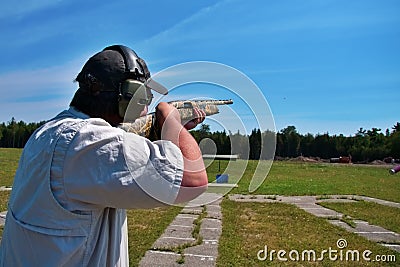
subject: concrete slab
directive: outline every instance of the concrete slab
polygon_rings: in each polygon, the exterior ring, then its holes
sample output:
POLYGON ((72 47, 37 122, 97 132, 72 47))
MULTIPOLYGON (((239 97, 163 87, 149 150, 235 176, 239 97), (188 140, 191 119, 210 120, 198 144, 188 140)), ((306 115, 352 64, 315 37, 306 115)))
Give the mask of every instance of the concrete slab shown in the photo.
POLYGON ((200 236, 202 236, 204 240, 219 240, 220 236, 221 236, 222 230, 221 228, 204 228, 202 227, 199 232, 200 236))
POLYGON ((173 252, 159 251, 147 251, 145 255, 142 259, 139 264, 140 267, 152 267, 156 266, 163 267, 168 267, 173 266, 171 267, 192 266, 202 266, 208 267, 215 266, 216 257, 198 254, 184 254, 184 263, 180 263, 176 262, 181 258, 181 255, 173 252))
POLYGON ((314 216, 326 218, 340 218, 343 216, 342 214, 335 211, 321 206, 314 203, 308 202, 300 202, 296 203, 292 203, 301 209, 305 210, 305 211, 310 213, 314 215, 314 216))
POLYGON ((272 195, 268 196, 269 195, 247 195, 235 194, 231 194, 233 195, 229 195, 229 199, 234 201, 241 202, 264 202, 269 203, 276 202, 276 196, 272 195))
POLYGON ((185 208, 193 207, 197 207, 213 203, 221 199, 222 199, 223 195, 214 193, 204 193, 202 194, 193 200, 186 204, 185 208))
POLYGON ((353 228, 344 222, 339 220, 328 220, 330 223, 334 225, 339 226, 350 232, 352 232, 354 228, 353 228))
POLYGON ((141 260, 139 264, 139 266, 143 267, 166 266, 183 266, 179 264, 178 265, 177 260, 181 258, 181 255, 172 252, 160 251, 147 251, 144 256, 141 260))
POLYGON ((221 235, 222 231, 222 221, 220 220, 208 218, 203 218, 199 233, 201 237, 202 235, 203 240, 216 240, 218 241, 221 235))
POLYGON ((354 233, 358 234, 372 241, 378 242, 393 243, 397 242, 398 238, 394 235, 392 233, 378 232, 359 232, 355 231, 354 233))
POLYGON ((362 200, 372 202, 383 205, 388 206, 399 208, 400 208, 400 203, 393 202, 385 200, 378 199, 370 197, 362 196, 357 197, 362 200))
POLYGON ((178 225, 169 225, 164 232, 161 237, 168 237, 187 238, 191 238, 192 236, 192 231, 194 228, 194 226, 195 225, 182 227, 178 225))
POLYGON ((4 226, 6 218, 7 211, 4 211, 0 213, 0 226, 4 226))
POLYGON ((342 214, 332 210, 324 208, 316 208, 314 209, 303 209, 306 211, 314 215, 315 216, 325 218, 340 218, 343 216, 342 214))
POLYGON ((217 258, 218 254, 218 240, 212 240, 208 241, 204 240, 202 244, 197 246, 191 247, 188 248, 184 250, 184 254, 206 255, 207 256, 217 258))
POLYGON ((300 208, 303 209, 308 209, 319 208, 323 208, 323 207, 318 205, 314 203, 296 203, 295 205, 300 208))
POLYGON ((188 244, 192 244, 196 242, 192 235, 192 231, 194 228, 194 223, 193 225, 194 220, 198 218, 200 215, 186 214, 178 214, 178 215, 165 230, 163 234, 155 242, 152 247, 154 249, 171 249, 183 245, 188 244))
POLYGON ((211 204, 210 205, 206 205, 206 209, 207 215, 206 213, 206 218, 212 218, 222 220, 222 216, 221 207, 219 205, 211 204))
POLYGON ((202 221, 201 228, 222 228, 222 224, 221 220, 209 218, 204 218, 202 221))
POLYGON ((250 195, 232 194, 228 196, 230 200, 241 202, 250 202, 248 201, 257 202, 281 202, 294 204, 297 203, 307 203, 330 202, 355 202, 361 200, 378 203, 378 204, 400 208, 400 203, 393 202, 374 198, 370 197, 353 195, 337 195, 315 196, 287 196, 265 195, 250 195))
POLYGON ((0 191, 11 191, 12 189, 12 187, 8 186, 0 186, 0 191))
POLYGON ((204 255, 192 254, 185 254, 184 263, 178 266, 187 266, 194 267, 192 266, 210 267, 214 267, 216 263, 216 257, 212 257, 204 255))
POLYGON ((236 201, 240 202, 248 202, 263 203, 276 203, 276 201, 275 200, 265 199, 261 199, 257 198, 259 199, 251 199, 239 200, 236 201))
POLYGON ((201 207, 190 207, 188 208, 183 208, 181 211, 181 213, 186 214, 201 214, 203 212, 203 208, 201 207))
POLYGON ((210 212, 221 212, 221 208, 220 205, 210 204, 208 205, 206 205, 206 209, 207 213, 210 212))
POLYGON ((206 218, 212 218, 220 220, 222 220, 222 213, 220 212, 207 212, 206 218))
POLYGON ((177 247, 185 245, 192 245, 197 241, 193 238, 187 238, 167 237, 162 237, 162 236, 156 240, 152 247, 153 250, 172 250, 177 247))
POLYGON ((221 197, 217 199, 212 202, 211 202, 206 205, 220 205, 223 199, 222 195, 221 197))
POLYGON ((198 218, 199 216, 200 215, 184 214, 178 214, 175 218, 171 223, 173 225, 191 226, 193 225, 194 220, 198 218))
POLYGON ((187 204, 179 215, 174 219, 161 236, 153 245, 153 250, 148 250, 138 266, 215 266, 215 261, 218 254, 218 240, 222 231, 222 213, 219 205, 222 201, 222 197, 207 193, 202 195, 197 199, 187 204), (193 223, 204 211, 201 205, 205 205, 205 209, 207 213, 207 217, 202 219, 199 232, 203 242, 199 245, 194 244, 198 241, 192 235, 192 231, 194 227, 193 223), (165 251, 165 249, 172 250, 182 245, 189 246, 184 251, 184 263, 178 264, 176 260, 181 259, 180 255, 170 251, 165 251))
POLYGON ((400 253, 400 245, 398 244, 384 244, 382 243, 381 245, 393 250, 394 250, 400 253))
POLYGON ((333 198, 331 199, 322 199, 316 200, 316 203, 326 202, 335 203, 353 203, 357 202, 357 200, 351 199, 343 199, 341 198, 337 199, 333 198))
POLYGON ((322 195, 317 198, 317 200, 322 199, 320 200, 337 199, 337 200, 341 199, 356 200, 354 201, 360 200, 357 195, 322 195), (326 198, 326 199, 323 198, 327 197, 326 198))
MULTIPOLYGON (((400 203, 384 200, 371 197, 354 195, 330 195, 326 197, 328 197, 334 200, 331 200, 332 202, 340 202, 340 199, 344 199, 343 202, 346 199, 356 201, 361 201, 359 200, 370 202, 374 202, 382 205, 389 206, 393 207, 400 208, 400 203), (336 201, 334 199, 338 200, 336 201)), ((328 199, 324 199, 320 201, 324 201, 328 199)))
POLYGON ((374 225, 372 225, 367 222, 358 220, 353 220, 356 225, 352 232, 356 233, 368 239, 376 242, 395 243, 400 243, 400 235, 397 233, 388 230, 382 227, 374 225))
POLYGON ((302 203, 315 203, 316 201, 316 196, 278 196, 277 199, 285 203, 293 204, 302 203))

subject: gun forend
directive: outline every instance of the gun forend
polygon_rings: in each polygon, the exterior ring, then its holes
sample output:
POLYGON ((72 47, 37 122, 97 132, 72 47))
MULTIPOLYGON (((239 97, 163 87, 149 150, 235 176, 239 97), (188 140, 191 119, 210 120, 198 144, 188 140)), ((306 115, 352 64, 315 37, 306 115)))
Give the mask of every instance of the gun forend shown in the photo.
POLYGON ((196 107, 201 108, 202 106, 209 105, 226 105, 233 104, 233 100, 231 99, 227 100, 187 100, 177 101, 173 101, 167 102, 172 105, 176 108, 178 109, 183 108, 191 108, 196 107))

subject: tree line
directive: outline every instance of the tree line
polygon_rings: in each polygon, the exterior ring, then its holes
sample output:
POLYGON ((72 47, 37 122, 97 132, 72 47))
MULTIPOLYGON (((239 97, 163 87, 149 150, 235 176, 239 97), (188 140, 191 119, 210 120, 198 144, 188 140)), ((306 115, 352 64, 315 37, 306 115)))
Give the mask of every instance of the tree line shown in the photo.
POLYGON ((271 131, 267 131, 261 132, 260 129, 253 129, 250 135, 243 135, 238 132, 234 134, 224 132, 215 132, 211 133, 208 126, 203 124, 200 129, 192 132, 196 140, 200 141, 200 147, 207 152, 211 149, 205 145, 202 148, 202 139, 207 138, 212 139, 216 146, 216 154, 238 154, 240 158, 259 159, 271 159, 275 157, 286 158, 294 158, 299 156, 320 158, 324 159, 337 158, 343 156, 350 157, 353 162, 370 162, 376 160, 391 159, 400 159, 400 123, 398 122, 389 130, 387 128, 384 134, 379 128, 373 128, 369 130, 361 128, 352 136, 321 134, 314 135, 309 133, 303 135, 298 133, 295 126, 289 126, 276 133, 271 131))
POLYGON ((44 121, 36 123, 26 123, 22 121, 17 122, 14 117, 8 122, 4 124, 4 122, 0 124, 0 147, 7 148, 23 148, 31 135, 38 127, 39 127, 46 122, 44 121))
POLYGON ((284 157, 294 157, 302 155, 312 157, 318 157, 326 159, 343 156, 350 156, 353 162, 370 162, 376 160, 382 160, 386 158, 400 159, 400 123, 396 123, 391 130, 387 129, 383 134, 380 128, 373 128, 369 130, 361 128, 352 136, 347 137, 342 135, 329 135, 328 133, 315 135, 310 134, 302 135, 297 132, 294 126, 289 126, 279 132, 277 136, 277 148, 276 155, 284 157))
MULTIPOLYGON (((292 158, 300 156, 311 157, 317 157, 325 159, 334 158, 342 156, 350 156, 353 162, 369 162, 375 160, 380 160, 390 157, 396 159, 400 159, 400 124, 398 121, 394 126, 384 132, 379 128, 365 129, 361 128, 352 136, 321 134, 314 135, 309 133, 303 135, 298 133, 295 126, 289 126, 276 133, 272 131, 262 131, 259 129, 253 129, 250 135, 242 134, 239 131, 235 133, 223 131, 210 132, 210 126, 206 124, 202 124, 198 130, 192 130, 191 132, 200 145, 203 153, 208 154, 234 154, 245 159, 271 159, 275 157, 292 158)), ((0 147, 6 147, 23 148, 33 132, 45 122, 32 123, 18 122, 13 117, 9 122, 0 124, 0 147)))

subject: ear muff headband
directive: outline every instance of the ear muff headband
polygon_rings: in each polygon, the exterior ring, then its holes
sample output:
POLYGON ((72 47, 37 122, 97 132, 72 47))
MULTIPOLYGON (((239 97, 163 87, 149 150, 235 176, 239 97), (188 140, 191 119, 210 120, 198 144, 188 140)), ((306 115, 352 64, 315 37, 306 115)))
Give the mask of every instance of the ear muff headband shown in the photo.
POLYGON ((150 73, 144 60, 139 57, 138 56, 133 50, 128 47, 121 45, 113 45, 108 47, 107 47, 102 51, 107 50, 111 50, 119 52, 122 56, 124 60, 125 67, 125 71, 128 77, 126 78, 131 78, 133 79, 140 80, 143 82, 149 78, 150 78, 150 73))

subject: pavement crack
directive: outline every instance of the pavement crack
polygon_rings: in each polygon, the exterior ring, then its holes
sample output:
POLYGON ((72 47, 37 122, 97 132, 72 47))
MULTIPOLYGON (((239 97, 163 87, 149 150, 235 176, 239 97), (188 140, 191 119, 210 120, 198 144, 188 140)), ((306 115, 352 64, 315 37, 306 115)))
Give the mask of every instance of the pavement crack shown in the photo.
POLYGON ((195 242, 187 243, 184 244, 179 247, 178 252, 180 255, 176 262, 179 264, 184 264, 185 260, 184 250, 190 247, 193 247, 202 244, 203 240, 203 238, 200 234, 200 230, 201 224, 203 220, 207 215, 206 205, 202 206, 202 210, 197 219, 196 218, 193 222, 194 227, 192 231, 192 236, 195 240, 195 242))
MULTIPOLYGON (((170 239, 168 238, 174 239, 185 240, 179 244, 172 245, 166 246, 164 245, 160 246, 156 246, 151 249, 151 251, 156 252, 168 252, 180 255, 175 261, 179 264, 183 264, 185 261, 185 256, 184 251, 188 248, 197 246, 203 244, 203 238, 200 233, 200 229, 202 224, 203 219, 207 217, 207 207, 204 205, 197 208, 195 212, 190 212, 190 209, 186 209, 181 211, 180 215, 190 215, 197 216, 193 218, 191 229, 190 236, 179 238, 181 237, 171 237, 167 236, 163 239, 170 239)), ((175 233, 179 231, 176 229, 169 229, 170 233, 175 233)), ((174 227, 180 227, 184 226, 185 228, 190 226, 178 225, 180 224, 174 224, 174 227)))
POLYGON ((152 248, 148 250, 138 265, 143 267, 158 266, 184 266, 215 266, 218 253, 218 244, 219 238, 222 232, 222 213, 220 204, 222 200, 222 195, 213 193, 206 193, 186 204, 157 240, 153 243, 152 248))

